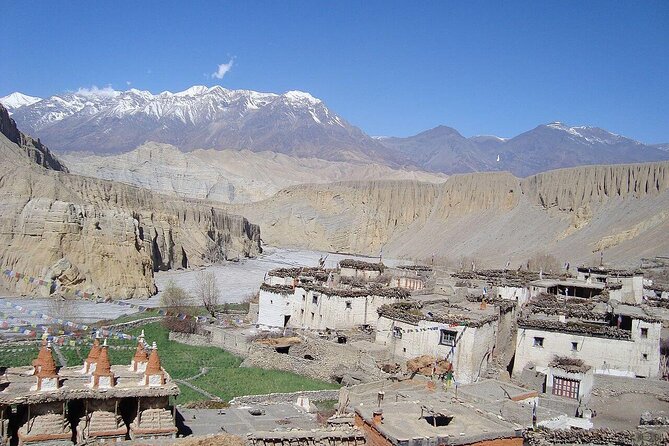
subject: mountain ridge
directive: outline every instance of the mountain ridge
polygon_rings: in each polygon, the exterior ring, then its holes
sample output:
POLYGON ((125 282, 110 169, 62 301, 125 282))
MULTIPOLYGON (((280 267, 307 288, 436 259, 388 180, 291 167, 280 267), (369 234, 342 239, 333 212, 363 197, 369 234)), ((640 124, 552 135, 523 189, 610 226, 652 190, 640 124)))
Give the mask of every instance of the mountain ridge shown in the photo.
POLYGON ((247 90, 229 90, 219 86, 209 87, 195 86, 177 93, 163 92, 155 95, 147 91, 132 89, 126 91, 104 90, 78 92, 55 95, 32 104, 13 109, 13 117, 21 127, 38 136, 57 151, 88 151, 96 153, 115 153, 129 151, 150 140, 171 144, 186 151, 201 148, 267 150, 299 156, 310 156, 316 153, 322 159, 367 161, 382 159, 391 164, 400 165, 405 161, 332 111, 320 100, 302 91, 289 91, 283 94, 263 93, 247 90))
POLYGON ((608 163, 621 164, 669 160, 668 144, 646 144, 596 127, 567 125, 560 122, 545 123, 511 138, 480 135, 467 138, 451 127, 441 125, 409 137, 371 137, 328 108, 324 102, 305 92, 294 90, 282 94, 257 92, 250 90, 229 90, 219 86, 194 86, 176 93, 167 91, 156 94, 136 89, 121 91, 109 89, 93 89, 57 95, 13 108, 13 116, 22 127, 39 136, 49 146, 63 152, 119 153, 131 151, 148 141, 167 143, 186 151, 201 149, 271 151, 297 157, 364 163, 383 163, 394 168, 405 167, 449 174, 485 171, 510 171, 520 178, 557 168, 608 163))

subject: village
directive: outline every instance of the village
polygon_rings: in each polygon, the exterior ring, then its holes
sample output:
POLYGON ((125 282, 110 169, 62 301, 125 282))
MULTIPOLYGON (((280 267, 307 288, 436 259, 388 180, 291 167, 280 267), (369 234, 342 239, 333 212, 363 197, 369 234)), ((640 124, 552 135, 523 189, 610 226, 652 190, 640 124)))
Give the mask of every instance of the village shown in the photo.
POLYGON ((382 261, 346 259, 327 269, 322 258, 318 264, 271 269, 258 286, 257 299, 249 305, 248 313, 234 324, 201 317, 187 329, 171 329, 169 341, 192 346, 213 346, 244 358, 243 366, 285 371, 335 385, 332 389, 240 396, 225 403, 191 407, 179 406, 180 380, 174 381, 160 362, 160 345, 146 341, 143 330, 137 337, 130 364, 111 364, 104 330, 96 332, 86 360, 75 366, 57 367, 50 339, 41 341, 38 355, 30 365, 0 368, 0 437, 5 445, 62 445, 125 441, 164 442, 184 436, 235 434, 251 445, 382 445, 663 444, 669 439, 669 375, 668 364, 669 288, 643 275, 666 266, 663 258, 644 269, 625 270, 583 265, 572 271, 549 272, 515 269, 447 271, 427 265, 385 265, 382 261), (331 400, 331 411, 320 411, 319 406, 331 400))

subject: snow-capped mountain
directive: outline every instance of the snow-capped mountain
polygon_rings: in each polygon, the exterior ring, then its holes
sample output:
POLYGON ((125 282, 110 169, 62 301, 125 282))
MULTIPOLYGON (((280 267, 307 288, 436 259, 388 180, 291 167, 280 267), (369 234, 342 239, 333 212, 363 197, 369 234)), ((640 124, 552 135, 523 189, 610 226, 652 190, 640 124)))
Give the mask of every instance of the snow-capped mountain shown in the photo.
POLYGON ((230 90, 220 87, 193 86, 179 93, 165 92, 157 94, 139 90, 117 91, 109 89, 95 89, 57 95, 14 109, 14 118, 20 126, 58 151, 83 151, 99 153, 117 153, 132 150, 148 140, 172 144, 184 150, 200 148, 267 150, 299 156, 346 160, 393 159, 392 154, 377 142, 333 112, 320 100, 305 92, 290 91, 283 94, 263 93, 247 90, 230 90))
POLYGON ((194 149, 248 149, 254 151, 271 151, 295 156, 334 160, 384 163, 393 167, 406 166, 446 173, 507 170, 521 177, 552 169, 582 165, 655 161, 669 159, 666 145, 650 146, 596 127, 570 126, 560 122, 544 124, 512 138, 489 136, 465 137, 450 127, 442 126, 405 138, 369 136, 332 111, 320 100, 305 92, 291 91, 281 94, 226 89, 222 87, 193 86, 183 91, 155 93, 135 89, 117 91, 110 88, 81 90, 41 99, 14 93, 2 99, 7 101, 18 125, 57 151, 82 151, 94 153, 120 153, 132 150, 148 141, 167 143, 186 151, 194 149))
POLYGON ((0 98, 0 103, 3 104, 8 111, 11 116, 13 110, 24 106, 28 106, 33 104, 41 100, 41 98, 26 95, 19 92, 15 92, 0 98))
POLYGON ((462 173, 476 171, 509 171, 521 177, 552 169, 592 164, 609 164, 669 160, 669 152, 663 150, 661 145, 655 146, 647 145, 629 138, 609 132, 600 128, 583 126, 572 127, 559 122, 554 122, 540 126, 510 139, 491 136, 478 136, 466 138, 452 128, 441 126, 407 138, 384 138, 379 142, 406 155, 411 161, 427 170, 449 173, 462 173))

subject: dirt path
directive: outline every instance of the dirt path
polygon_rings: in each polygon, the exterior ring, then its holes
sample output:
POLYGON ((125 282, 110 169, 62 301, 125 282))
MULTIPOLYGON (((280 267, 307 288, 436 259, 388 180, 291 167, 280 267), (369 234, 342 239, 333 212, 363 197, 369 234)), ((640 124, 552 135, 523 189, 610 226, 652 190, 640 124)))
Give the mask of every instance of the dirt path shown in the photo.
POLYGON ((59 361, 61 366, 63 367, 67 367, 67 361, 65 357, 63 355, 61 351, 59 346, 54 343, 53 348, 59 361))
POLYGON ((184 385, 189 388, 213 401, 223 401, 219 397, 212 394, 190 383, 189 381, 194 380, 198 378, 207 374, 209 369, 204 367, 201 368, 199 373, 195 375, 188 378, 180 379, 173 379, 176 383, 184 385))

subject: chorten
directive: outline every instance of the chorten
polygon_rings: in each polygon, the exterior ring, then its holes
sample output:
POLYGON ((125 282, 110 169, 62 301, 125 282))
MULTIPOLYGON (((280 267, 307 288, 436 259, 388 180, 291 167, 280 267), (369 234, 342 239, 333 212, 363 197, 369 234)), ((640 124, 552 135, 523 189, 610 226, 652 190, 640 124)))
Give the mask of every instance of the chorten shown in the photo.
POLYGON ((81 371, 82 374, 91 374, 95 371, 97 361, 101 351, 100 342, 100 334, 98 331, 94 340, 93 345, 84 363, 83 367, 81 371))
POLYGON ((51 353, 51 344, 49 341, 46 346, 42 347, 45 353, 40 352, 42 355, 41 363, 39 365, 39 370, 36 375, 37 379, 36 385, 31 387, 31 391, 44 391, 55 390, 60 387, 59 379, 56 368, 56 364, 51 353))
POLYGON ((165 384, 165 373, 162 368, 161 365, 156 342, 153 341, 152 350, 149 356, 143 378, 140 384, 147 386, 161 386, 165 384))
POLYGON ((108 354, 107 340, 105 338, 103 345, 100 350, 95 369, 91 377, 91 387, 96 388, 110 388, 115 386, 115 378, 114 374, 111 370, 111 365, 108 354))
POLYGON ((131 361, 131 364, 129 370, 134 372, 143 373, 146 368, 148 359, 148 355, 144 346, 144 331, 143 329, 138 339, 137 347, 134 355, 131 361))
POLYGON ((40 369, 42 363, 43 363, 47 356, 50 356, 50 352, 47 348, 47 339, 43 339, 40 350, 39 349, 38 355, 36 359, 32 361, 33 369, 33 375, 37 375, 40 369))

